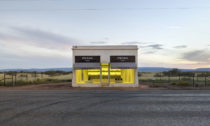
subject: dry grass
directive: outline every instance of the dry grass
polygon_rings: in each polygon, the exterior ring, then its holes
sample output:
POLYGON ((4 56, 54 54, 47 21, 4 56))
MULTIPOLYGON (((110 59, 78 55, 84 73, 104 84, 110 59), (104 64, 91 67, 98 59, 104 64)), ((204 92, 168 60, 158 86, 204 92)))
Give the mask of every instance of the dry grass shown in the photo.
MULTIPOLYGON (((39 73, 35 75, 36 74, 30 73, 17 73, 16 78, 16 85, 34 84, 46 83, 61 82, 70 82, 72 79, 72 73, 66 74, 61 74, 53 76, 50 76, 45 74, 41 74, 39 73)), ((6 85, 12 85, 12 82, 15 81, 15 76, 10 75, 6 75, 6 85)), ((2 72, 0 75, 0 85, 3 85, 3 80, 4 76, 2 72)))

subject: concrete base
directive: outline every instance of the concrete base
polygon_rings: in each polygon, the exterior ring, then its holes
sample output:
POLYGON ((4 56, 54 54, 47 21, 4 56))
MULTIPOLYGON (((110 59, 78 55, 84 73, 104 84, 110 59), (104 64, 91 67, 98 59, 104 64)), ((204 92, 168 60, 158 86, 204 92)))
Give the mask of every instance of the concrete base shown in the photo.
POLYGON ((109 84, 105 85, 99 84, 72 84, 72 87, 137 87, 140 85, 138 84, 128 84, 119 83, 115 84, 109 84))

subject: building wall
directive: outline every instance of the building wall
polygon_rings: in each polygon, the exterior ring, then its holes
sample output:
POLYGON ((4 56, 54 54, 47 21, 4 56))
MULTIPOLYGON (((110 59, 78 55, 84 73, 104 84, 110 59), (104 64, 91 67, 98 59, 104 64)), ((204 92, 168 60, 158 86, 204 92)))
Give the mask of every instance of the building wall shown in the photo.
MULTIPOLYGON (((138 51, 136 46, 114 46, 104 47, 103 49, 103 46, 99 48, 91 47, 82 47, 78 46, 77 48, 73 47, 73 55, 72 60, 74 65, 75 61, 75 59, 74 61, 75 56, 100 56, 101 60, 101 63, 110 63, 110 56, 120 55, 123 56, 132 55, 136 57, 136 63, 138 68, 138 51)), ((121 87, 137 87, 138 85, 138 71, 136 68, 135 79, 135 84, 114 84, 108 86, 121 87)), ((75 87, 94 87, 92 86, 99 87, 102 85, 90 84, 76 84, 75 79, 75 73, 73 69, 73 75, 72 86, 75 87)))

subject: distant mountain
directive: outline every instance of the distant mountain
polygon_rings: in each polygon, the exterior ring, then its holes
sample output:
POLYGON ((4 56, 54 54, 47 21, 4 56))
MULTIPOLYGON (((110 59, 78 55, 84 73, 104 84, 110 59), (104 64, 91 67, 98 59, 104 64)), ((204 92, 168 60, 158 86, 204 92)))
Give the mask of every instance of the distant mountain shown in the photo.
POLYGON ((72 68, 43 68, 45 69, 37 68, 34 68, 30 69, 1 69, 0 72, 4 72, 5 70, 5 72, 10 71, 15 71, 19 72, 22 71, 27 72, 31 72, 35 71, 38 72, 53 71, 63 71, 68 72, 72 71, 72 68))
POLYGON ((197 69, 195 70, 197 71, 210 71, 210 68, 199 68, 197 69))
MULTIPOLYGON (((139 67, 138 70, 140 72, 159 72, 168 71, 174 68, 170 68, 158 67, 139 67)), ((187 72, 188 71, 201 72, 210 71, 210 68, 199 68, 195 69, 179 69, 179 70, 187 72)))
MULTIPOLYGON (((34 71, 39 72, 43 72, 52 70, 53 71, 63 71, 68 72, 72 71, 72 68, 43 68, 45 69, 37 68, 34 68, 30 69, 0 69, 0 72, 12 71, 16 71, 21 72, 19 71, 32 72, 34 71)), ((157 67, 139 67, 138 70, 140 72, 159 72, 168 71, 174 68, 157 67)), ((206 71, 210 71, 210 68, 199 68, 195 69, 179 69, 182 71, 194 71, 196 72, 201 71, 199 72, 206 71)))
POLYGON ((172 68, 156 67, 139 67, 138 70, 140 72, 159 72, 168 71, 172 69, 172 68))

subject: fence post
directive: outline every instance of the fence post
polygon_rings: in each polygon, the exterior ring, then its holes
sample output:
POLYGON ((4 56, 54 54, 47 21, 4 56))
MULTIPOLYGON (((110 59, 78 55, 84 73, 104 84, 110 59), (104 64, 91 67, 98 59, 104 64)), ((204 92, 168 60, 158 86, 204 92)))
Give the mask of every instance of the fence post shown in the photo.
POLYGON ((41 73, 42 75, 42 79, 43 77, 43 73, 41 73))
POLYGON ((206 82, 207 73, 205 73, 205 88, 207 85, 207 80, 206 82))
POLYGON ((170 82, 170 78, 171 74, 170 71, 168 77, 168 82, 170 82))
POLYGON ((25 75, 26 78, 27 83, 28 81, 28 74, 26 72, 26 77, 25 75))
POLYGON ((12 74, 12 83, 14 87, 14 74, 12 74))
POLYGON ((160 71, 160 81, 161 79, 162 73, 160 71))
POLYGON ((195 75, 193 73, 193 87, 195 87, 194 78, 195 75))
POLYGON ((37 77, 37 73, 35 71, 35 80, 37 77))
POLYGON ((5 73, 4 71, 4 86, 6 86, 6 82, 5 73))
POLYGON ((198 73, 196 73, 197 79, 197 83, 198 81, 198 73))
POLYGON ((17 73, 15 73, 15 86, 16 84, 16 79, 17 73))

